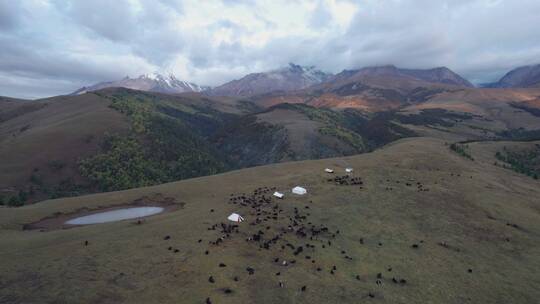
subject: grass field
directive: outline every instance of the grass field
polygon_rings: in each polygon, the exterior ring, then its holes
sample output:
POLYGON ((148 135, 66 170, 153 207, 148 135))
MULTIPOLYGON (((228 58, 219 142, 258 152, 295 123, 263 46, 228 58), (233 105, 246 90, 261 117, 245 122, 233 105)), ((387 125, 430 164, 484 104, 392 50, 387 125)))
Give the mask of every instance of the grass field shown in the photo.
POLYGON ((213 303, 533 303, 540 297, 540 183, 531 178, 493 165, 495 152, 502 143, 471 143, 469 151, 476 161, 464 158, 450 150, 443 141, 429 138, 403 139, 374 152, 357 156, 270 165, 139 189, 47 201, 19 208, 0 209, 0 303, 205 303, 207 298, 213 303), (183 206, 178 210, 146 218, 139 226, 135 220, 57 230, 23 230, 22 226, 56 214, 130 204, 143 196, 169 197, 183 206), (244 206, 230 203, 231 194, 249 196, 259 187, 274 187, 287 193, 284 199, 244 206), (239 212, 247 220, 217 245, 210 244, 226 234, 209 228, 223 222, 231 212, 239 212), (327 180, 332 176, 323 172, 326 167, 334 168, 337 175, 342 175, 346 166, 354 167, 353 177, 361 177, 364 185, 338 185, 327 180), (295 184, 307 187, 308 194, 301 197, 291 195, 290 190, 295 184), (317 235, 298 233, 313 226, 329 229, 317 235), (265 249, 264 244, 275 235, 278 239, 265 249), (258 234, 263 241, 245 240, 258 234), (300 245, 304 252, 293 255, 300 245), (254 268, 254 273, 249 275, 246 267, 254 268), (270 217, 277 211, 276 220, 270 217))

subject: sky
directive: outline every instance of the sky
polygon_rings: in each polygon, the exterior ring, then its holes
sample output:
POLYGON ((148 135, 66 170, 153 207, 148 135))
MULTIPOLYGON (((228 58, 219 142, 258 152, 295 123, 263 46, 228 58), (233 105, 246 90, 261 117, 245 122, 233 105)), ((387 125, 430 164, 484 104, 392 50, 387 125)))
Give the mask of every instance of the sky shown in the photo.
POLYGON ((493 82, 514 67, 540 63, 540 0, 324 0, 314 1, 292 0, 91 0, 0 0, 0 96, 35 98, 66 94, 86 85, 154 72, 175 74, 177 78, 203 85, 215 86, 251 73, 276 69, 292 62, 303 65, 313 65, 326 72, 336 73, 346 69, 389 64, 407 68, 448 67, 474 83, 493 82))

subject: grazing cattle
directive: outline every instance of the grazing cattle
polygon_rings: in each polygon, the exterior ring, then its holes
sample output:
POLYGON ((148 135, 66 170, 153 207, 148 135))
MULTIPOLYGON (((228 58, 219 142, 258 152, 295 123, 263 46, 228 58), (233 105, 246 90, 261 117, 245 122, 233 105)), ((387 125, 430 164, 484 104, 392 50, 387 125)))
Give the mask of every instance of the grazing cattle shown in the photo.
POLYGON ((233 292, 232 291, 230 288, 226 288, 223 290, 225 294, 229 294, 233 292))
POLYGON ((207 297, 205 303, 208 304, 212 304, 212 303, 209 297, 207 297))
POLYGON ((213 276, 210 276, 208 280, 210 283, 215 283, 215 278, 214 280, 213 276))
POLYGON ((413 244, 411 247, 415 249, 418 249, 419 247, 419 245, 417 244, 413 244))
POLYGON ((222 263, 220 263, 219 266, 221 268, 226 267, 226 264, 222 263))
POLYGON ((164 240, 169 240, 170 238, 169 234, 168 236, 167 234, 164 238, 164 240))
POLYGON ((253 275, 255 271, 256 270, 251 267, 247 267, 246 270, 247 271, 249 275, 253 275))
POLYGON ((468 271, 470 273, 472 273, 472 269, 469 268, 468 271))
POLYGON ((306 286, 302 286, 301 289, 302 292, 306 291, 307 287, 306 286))
POLYGON ((88 246, 89 242, 86 240, 84 244, 86 246, 88 246))
POLYGON ((283 288, 284 286, 283 282, 279 281, 279 284, 278 284, 280 288, 283 288))

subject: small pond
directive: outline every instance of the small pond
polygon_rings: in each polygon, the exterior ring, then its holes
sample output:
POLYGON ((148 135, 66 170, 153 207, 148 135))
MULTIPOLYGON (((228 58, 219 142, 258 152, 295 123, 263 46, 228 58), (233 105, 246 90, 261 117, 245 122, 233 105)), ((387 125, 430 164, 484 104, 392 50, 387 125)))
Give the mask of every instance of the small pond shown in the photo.
POLYGON ((164 208, 160 207, 134 207, 128 208, 120 209, 97 213, 85 216, 79 217, 67 221, 64 223, 71 225, 83 225, 104 223, 144 217, 160 213, 164 211, 164 208))

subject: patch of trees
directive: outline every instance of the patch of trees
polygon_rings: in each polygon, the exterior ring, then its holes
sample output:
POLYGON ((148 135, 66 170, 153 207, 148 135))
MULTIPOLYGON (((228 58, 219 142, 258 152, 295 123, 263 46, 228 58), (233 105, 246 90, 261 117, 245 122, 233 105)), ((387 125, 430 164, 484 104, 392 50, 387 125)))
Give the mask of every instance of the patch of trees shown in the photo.
POLYGON ((131 132, 126 136, 115 134, 110 134, 106 136, 101 145, 101 152, 91 157, 82 160, 78 163, 81 175, 89 179, 92 185, 101 191, 112 191, 146 186, 199 176, 215 174, 223 171, 228 168, 227 160, 214 147, 207 138, 211 132, 223 125, 226 115, 206 107, 198 106, 190 106, 178 103, 174 105, 164 102, 157 104, 157 101, 142 94, 128 95, 116 94, 111 97, 111 107, 127 115, 132 125, 131 132))
POLYGON ((469 147, 467 144, 459 143, 453 143, 450 145, 450 149, 460 155, 473 161, 474 161, 474 159, 470 153, 469 151, 469 147))
POLYGON ((508 104, 513 107, 527 112, 537 117, 540 117, 540 109, 528 106, 525 104, 516 102, 512 102, 508 104))
POLYGON ((521 141, 531 141, 540 140, 540 129, 532 130, 527 130, 523 128, 520 128, 516 129, 511 129, 499 132, 497 134, 502 140, 521 141))
MULTIPOLYGON (((503 167, 511 169, 519 173, 527 175, 534 178, 534 179, 538 179, 540 175, 540 145, 536 144, 532 149, 518 150, 512 151, 503 146, 503 151, 497 151, 495 156, 499 161, 503 162, 503 167)), ((499 163, 494 163, 497 165, 499 163)))
POLYGON ((6 205, 9 207, 19 207, 24 205, 24 204, 28 199, 28 194, 26 191, 20 190, 17 194, 9 196, 1 195, 0 196, 0 205, 6 205))
POLYGON ((439 125, 445 127, 450 127, 454 126, 456 122, 472 119, 472 115, 464 113, 463 114, 459 113, 450 112, 446 110, 442 109, 424 109, 418 114, 412 114, 406 115, 395 113, 395 119, 400 122, 405 124, 420 125, 439 125))

